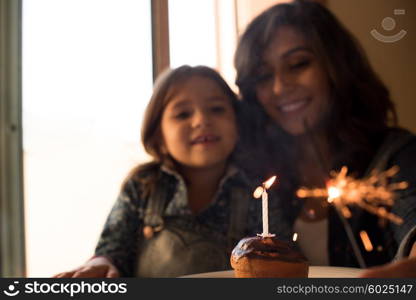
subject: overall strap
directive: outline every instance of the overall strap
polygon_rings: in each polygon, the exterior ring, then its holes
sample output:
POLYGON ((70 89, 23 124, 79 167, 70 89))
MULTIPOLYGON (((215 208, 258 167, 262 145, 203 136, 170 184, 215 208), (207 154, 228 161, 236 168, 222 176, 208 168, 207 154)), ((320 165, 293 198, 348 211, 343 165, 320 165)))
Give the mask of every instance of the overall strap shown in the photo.
POLYGON ((247 189, 241 186, 235 186, 231 188, 230 218, 230 223, 229 227, 227 241, 228 239, 228 248, 231 250, 242 237, 244 237, 247 226, 247 219, 250 195, 247 191, 247 189))
POLYGON ((403 130, 394 130, 388 134, 384 141, 379 150, 376 154, 374 158, 367 169, 364 176, 366 177, 370 175, 373 170, 382 171, 386 169, 389 161, 393 155, 413 139, 414 137, 410 132, 403 130))
POLYGON ((168 193, 169 183, 166 176, 160 173, 160 178, 157 183, 157 186, 149 196, 147 205, 144 216, 144 222, 143 220, 145 226, 150 226, 154 228, 161 228, 164 222, 163 219, 163 213, 168 201, 168 193))

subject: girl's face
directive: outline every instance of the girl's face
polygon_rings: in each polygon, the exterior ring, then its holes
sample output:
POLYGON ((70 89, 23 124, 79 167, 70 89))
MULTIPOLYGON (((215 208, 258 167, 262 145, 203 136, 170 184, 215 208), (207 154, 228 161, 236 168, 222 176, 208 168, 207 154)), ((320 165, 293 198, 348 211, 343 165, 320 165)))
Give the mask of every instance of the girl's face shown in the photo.
POLYGON ((232 152, 235 146, 237 139, 236 117, 235 112, 230 99, 218 85, 215 81, 201 76, 193 76, 175 88, 173 96, 168 103, 162 115, 161 128, 163 139, 163 148, 180 164, 187 167, 205 168, 223 164, 232 152))
POLYGON ((292 135, 299 135, 305 132, 305 120, 309 128, 313 128, 320 122, 329 109, 329 89, 327 76, 323 68, 312 51, 307 45, 302 35, 292 28, 284 25, 277 30, 273 39, 262 55, 263 63, 259 68, 259 80, 256 86, 256 94, 259 101, 270 118, 283 128, 287 132, 292 135))

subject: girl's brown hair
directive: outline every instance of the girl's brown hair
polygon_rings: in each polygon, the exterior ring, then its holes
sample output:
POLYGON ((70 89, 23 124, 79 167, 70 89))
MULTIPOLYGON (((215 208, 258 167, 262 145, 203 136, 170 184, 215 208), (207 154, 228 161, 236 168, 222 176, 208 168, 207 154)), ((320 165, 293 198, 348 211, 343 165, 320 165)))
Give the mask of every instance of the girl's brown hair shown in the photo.
MULTIPOLYGON (((331 149, 336 155, 332 167, 336 167, 347 162, 358 171, 367 163, 381 137, 391 121, 396 126, 397 120, 395 108, 387 89, 372 69, 364 52, 356 40, 324 6, 312 1, 298 1, 290 3, 275 5, 258 16, 250 23, 239 41, 235 57, 235 66, 237 70, 237 76, 236 83, 239 87, 241 95, 250 112, 250 126, 247 127, 250 135, 255 138, 258 132, 264 132, 270 121, 257 99, 255 89, 258 76, 258 67, 261 63, 264 51, 275 36, 276 30, 282 26, 290 26, 302 34, 314 52, 326 72, 330 88, 332 103, 326 130, 331 149), (356 153, 361 153, 357 158, 356 153)), ((277 134, 286 135, 280 127, 277 134)))
POLYGON ((147 106, 144 116, 141 132, 141 138, 144 148, 148 154, 150 154, 153 160, 149 163, 141 164, 132 169, 124 182, 123 187, 131 179, 140 181, 146 183, 143 185, 150 193, 152 188, 157 180, 161 165, 166 165, 172 168, 176 167, 172 157, 163 150, 162 144, 161 119, 166 106, 175 92, 177 87, 192 77, 199 76, 213 80, 224 92, 229 98, 236 112, 238 111, 238 105, 236 96, 221 76, 221 75, 211 68, 204 66, 193 66, 184 65, 174 69, 168 69, 158 76, 154 86, 153 93, 147 106), (140 175, 146 173, 143 179, 140 175))

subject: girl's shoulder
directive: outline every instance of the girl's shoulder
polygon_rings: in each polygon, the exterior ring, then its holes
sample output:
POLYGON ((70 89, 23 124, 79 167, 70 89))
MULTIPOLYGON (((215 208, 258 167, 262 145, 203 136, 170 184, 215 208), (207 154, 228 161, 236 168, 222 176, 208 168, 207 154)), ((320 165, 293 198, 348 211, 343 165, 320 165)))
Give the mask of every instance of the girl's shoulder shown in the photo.
POLYGON ((131 170, 128 176, 128 180, 133 180, 140 181, 150 177, 157 176, 158 176, 161 170, 161 165, 158 163, 153 162, 149 162, 147 163, 141 164, 137 166, 131 170))
POLYGON ((151 163, 140 164, 131 170, 124 181, 121 188, 121 193, 129 198, 133 201, 138 201, 147 198, 152 189, 156 186, 161 174, 161 168, 159 164, 151 162, 151 163))

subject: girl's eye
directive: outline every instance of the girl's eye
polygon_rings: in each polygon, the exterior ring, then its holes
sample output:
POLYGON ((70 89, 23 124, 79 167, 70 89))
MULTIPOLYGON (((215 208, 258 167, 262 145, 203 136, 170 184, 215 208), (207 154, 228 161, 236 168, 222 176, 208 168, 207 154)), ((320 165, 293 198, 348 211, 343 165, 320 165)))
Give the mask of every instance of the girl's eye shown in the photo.
POLYGON ((309 65, 310 64, 310 60, 305 60, 307 59, 303 60, 294 64, 290 65, 290 69, 293 70, 298 70, 303 68, 309 65))
POLYGON ((174 115, 174 118, 179 120, 183 120, 188 118, 191 114, 190 112, 184 111, 182 112, 180 112, 174 115))

